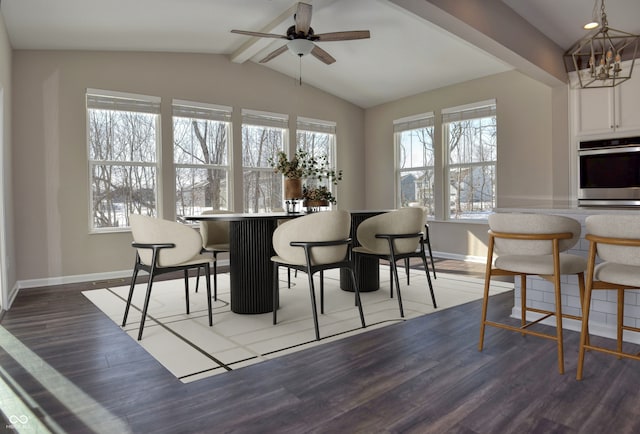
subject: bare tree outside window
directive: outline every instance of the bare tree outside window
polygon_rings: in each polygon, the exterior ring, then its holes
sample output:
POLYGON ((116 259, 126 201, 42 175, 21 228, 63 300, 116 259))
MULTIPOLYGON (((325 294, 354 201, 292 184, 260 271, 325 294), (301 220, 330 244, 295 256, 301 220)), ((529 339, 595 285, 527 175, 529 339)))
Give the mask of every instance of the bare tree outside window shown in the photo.
POLYGON ((179 220, 182 216, 199 214, 206 209, 221 210, 229 210, 229 159, 228 155, 230 122, 210 119, 201 119, 194 116, 177 116, 176 113, 188 114, 188 107, 174 107, 173 127, 174 151, 174 159, 176 179, 176 214, 179 220))
POLYGON ((428 114, 421 117, 405 121, 399 120, 394 124, 397 161, 396 169, 398 194, 397 199, 397 207, 404 207, 412 205, 422 206, 427 209, 430 216, 434 216, 435 210, 434 190, 435 186, 435 172, 434 137, 433 114, 428 114))
POLYGON ((88 95, 88 143, 91 204, 90 230, 102 230, 129 226, 128 215, 132 213, 150 215, 156 215, 157 193, 157 162, 158 114, 123 110, 117 103, 122 99, 116 99, 115 109, 96 108, 109 105, 109 98, 101 97, 101 102, 97 102, 88 95))
POLYGON ((244 212, 250 212, 254 213, 270 211, 283 206, 282 191, 282 176, 275 173, 269 162, 269 158, 274 159, 278 151, 282 151, 284 147, 286 129, 266 126, 243 124, 242 128, 243 158, 243 184, 244 212))
POLYGON ((496 205, 496 193, 497 131, 496 114, 488 116, 448 122, 445 130, 448 141, 449 162, 448 170, 450 201, 449 214, 452 219, 469 219, 486 218, 496 205))

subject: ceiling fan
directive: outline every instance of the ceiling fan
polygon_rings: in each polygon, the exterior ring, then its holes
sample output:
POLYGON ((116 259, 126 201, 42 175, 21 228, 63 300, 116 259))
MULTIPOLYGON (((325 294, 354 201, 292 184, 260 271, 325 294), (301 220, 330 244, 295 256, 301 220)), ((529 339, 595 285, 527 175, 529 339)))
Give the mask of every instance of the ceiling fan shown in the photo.
POLYGON ((340 41, 370 38, 370 32, 366 30, 333 32, 321 34, 315 34, 313 29, 310 25, 312 13, 312 5, 300 2, 294 15, 295 25, 290 26, 287 30, 286 35, 239 30, 230 30, 233 33, 257 37, 285 39, 289 42, 273 51, 263 58, 259 63, 265 63, 288 50, 301 57, 309 53, 321 61, 328 65, 337 61, 327 52, 313 42, 319 42, 340 41))

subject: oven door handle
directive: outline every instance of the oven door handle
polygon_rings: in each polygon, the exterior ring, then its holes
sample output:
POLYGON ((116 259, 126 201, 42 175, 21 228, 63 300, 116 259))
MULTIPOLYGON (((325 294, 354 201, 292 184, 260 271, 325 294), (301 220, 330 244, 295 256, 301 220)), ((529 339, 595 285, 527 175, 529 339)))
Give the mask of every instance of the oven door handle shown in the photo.
POLYGON ((579 155, 582 156, 594 155, 611 154, 627 153, 640 152, 640 145, 636 146, 632 146, 609 148, 604 148, 585 150, 579 150, 579 155))

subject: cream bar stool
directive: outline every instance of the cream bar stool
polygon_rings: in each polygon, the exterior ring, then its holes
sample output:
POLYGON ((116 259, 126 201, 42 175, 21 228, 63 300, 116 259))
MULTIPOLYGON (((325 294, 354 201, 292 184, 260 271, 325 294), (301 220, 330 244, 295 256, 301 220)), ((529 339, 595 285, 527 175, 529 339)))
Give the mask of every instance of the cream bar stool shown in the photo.
POLYGON ((586 283, 586 290, 583 308, 583 316, 577 372, 577 379, 582 380, 585 350, 593 350, 621 357, 640 360, 640 355, 623 351, 623 330, 640 332, 640 328, 624 325, 624 303, 626 290, 638 290, 640 286, 640 220, 639 216, 623 215, 593 215, 586 218, 586 238, 590 243, 586 283), (588 329, 591 297, 594 290, 617 290, 617 336, 615 349, 610 347, 598 346, 590 343, 588 329), (600 263, 596 263, 599 258, 600 263))
POLYGON ((576 255, 564 253, 578 242, 582 227, 579 222, 568 217, 552 215, 507 213, 497 213, 489 216, 488 222, 490 227, 479 343, 479 351, 483 349, 485 326, 491 326, 545 338, 557 341, 558 367, 560 374, 564 374, 564 361, 562 323, 563 316, 581 321, 581 317, 562 313, 560 275, 577 275, 580 291, 580 301, 584 300, 584 272, 586 268, 586 259, 576 255), (487 320, 487 315, 491 277, 497 275, 520 276, 521 286, 521 327, 487 320), (526 299, 526 279, 527 275, 538 275, 553 282, 555 290, 555 311, 546 310, 527 306, 526 299), (554 335, 533 330, 529 327, 555 315, 556 321, 556 330, 554 335), (527 321, 527 311, 543 315, 538 320, 527 321), (494 253, 498 255, 494 262, 494 253))

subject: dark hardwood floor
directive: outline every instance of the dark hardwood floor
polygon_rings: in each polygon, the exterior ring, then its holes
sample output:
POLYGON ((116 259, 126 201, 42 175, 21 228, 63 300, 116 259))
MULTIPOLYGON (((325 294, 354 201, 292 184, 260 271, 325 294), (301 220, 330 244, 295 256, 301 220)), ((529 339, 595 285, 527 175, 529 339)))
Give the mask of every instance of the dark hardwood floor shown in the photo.
MULTIPOLYGON (((640 392, 640 363, 600 354, 587 354, 584 381, 574 380, 579 334, 565 332, 566 375, 558 375, 555 342, 488 327, 484 352, 477 351, 480 302, 474 302, 293 354, 185 385, 176 379, 81 294, 82 290, 106 285, 102 282, 23 290, 0 324, 0 380, 15 381, 14 392, 29 395, 27 403, 47 426, 71 433, 100 432, 173 433, 507 433, 640 433, 640 408, 636 401, 640 392)), ((483 265, 438 259, 437 270, 482 275, 483 265)), ((513 303, 511 293, 493 296, 490 317, 508 317, 513 303)), ((9 423, 0 428, 15 433, 9 423)))

